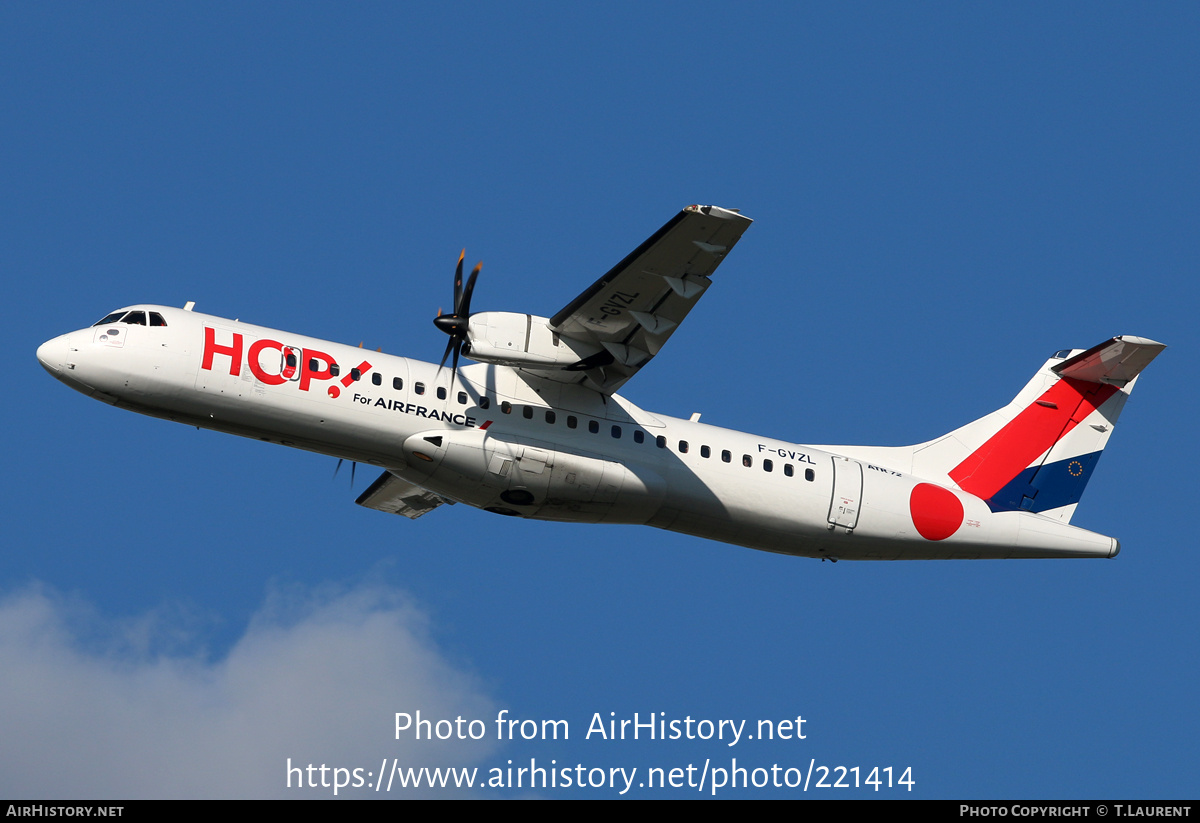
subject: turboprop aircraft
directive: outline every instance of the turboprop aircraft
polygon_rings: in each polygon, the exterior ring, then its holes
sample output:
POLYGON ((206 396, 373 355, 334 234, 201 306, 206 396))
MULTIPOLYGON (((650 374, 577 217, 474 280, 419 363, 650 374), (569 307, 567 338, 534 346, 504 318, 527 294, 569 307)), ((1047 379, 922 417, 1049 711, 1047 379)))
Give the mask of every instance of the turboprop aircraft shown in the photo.
POLYGON ((1050 358, 1007 406, 936 439, 906 448, 803 445, 646 412, 616 392, 650 362, 708 289, 715 270, 752 222, 735 210, 689 205, 553 317, 470 310, 479 265, 463 285, 462 256, 455 273, 453 312, 434 321, 450 338, 439 365, 197 313, 191 309, 141 304, 113 311, 93 326, 52 339, 37 349, 38 360, 54 377, 89 396, 131 411, 379 466, 384 472, 356 501, 363 506, 416 519, 445 504, 464 503, 501 515, 571 522, 641 524, 772 552, 826 559, 1115 557, 1119 541, 1070 525, 1070 518, 1140 372, 1165 346, 1145 338, 1119 335, 1087 350, 1062 350, 1050 358), (460 355, 477 362, 459 369, 460 355))

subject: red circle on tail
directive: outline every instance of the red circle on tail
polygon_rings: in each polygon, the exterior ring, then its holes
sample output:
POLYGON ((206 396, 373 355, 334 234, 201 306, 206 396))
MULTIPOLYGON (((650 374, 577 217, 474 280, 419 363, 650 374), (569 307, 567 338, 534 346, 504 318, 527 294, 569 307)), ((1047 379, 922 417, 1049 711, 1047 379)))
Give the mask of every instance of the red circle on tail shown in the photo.
POLYGON ((921 536, 928 540, 934 541, 946 539, 954 534, 962 524, 964 517, 964 509, 962 503, 954 493, 942 487, 926 483, 920 483, 913 488, 910 497, 910 511, 914 525, 921 536))

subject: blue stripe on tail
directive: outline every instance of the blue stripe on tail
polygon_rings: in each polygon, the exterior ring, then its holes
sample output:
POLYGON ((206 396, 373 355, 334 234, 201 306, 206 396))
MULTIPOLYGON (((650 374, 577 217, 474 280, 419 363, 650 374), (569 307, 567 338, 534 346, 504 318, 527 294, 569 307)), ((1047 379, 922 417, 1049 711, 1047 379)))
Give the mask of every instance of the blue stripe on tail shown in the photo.
POLYGON ((1028 468, 1023 471, 986 501, 992 512, 1024 510, 1042 512, 1079 502, 1101 453, 1097 451, 1092 453, 1028 468))

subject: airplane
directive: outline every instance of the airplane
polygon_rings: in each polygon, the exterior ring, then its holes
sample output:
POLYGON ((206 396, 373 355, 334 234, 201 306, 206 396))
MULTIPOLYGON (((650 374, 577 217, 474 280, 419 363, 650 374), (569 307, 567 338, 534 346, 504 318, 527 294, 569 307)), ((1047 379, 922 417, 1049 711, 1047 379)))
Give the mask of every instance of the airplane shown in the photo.
POLYGON ((75 390, 123 409, 380 467, 383 473, 355 502, 369 508, 416 519, 445 504, 463 503, 501 515, 556 521, 645 525, 756 549, 825 560, 978 559, 1117 556, 1120 541, 1069 524, 1073 513, 1139 374, 1166 346, 1145 338, 1118 335, 1087 350, 1061 350, 1051 357, 1007 406, 938 438, 907 447, 804 445, 645 411, 616 392, 654 358, 710 286, 713 273, 752 222, 736 210, 694 205, 685 208, 553 317, 470 310, 479 265, 463 284, 463 255, 455 271, 453 312, 434 321, 450 338, 439 365, 197 313, 190 302, 183 308, 138 304, 114 311, 92 326, 54 338, 38 348, 37 359, 50 374, 75 390), (476 362, 458 368, 460 355, 476 362))

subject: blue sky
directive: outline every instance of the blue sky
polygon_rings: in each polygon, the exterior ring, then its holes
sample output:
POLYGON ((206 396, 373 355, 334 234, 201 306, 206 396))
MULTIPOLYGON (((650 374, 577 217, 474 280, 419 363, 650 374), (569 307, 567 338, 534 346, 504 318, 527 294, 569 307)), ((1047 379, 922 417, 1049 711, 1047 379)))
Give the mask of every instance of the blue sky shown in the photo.
MULTIPOLYGON (((1 259, 13 330, 0 578, 0 794, 10 796, 285 796, 286 761, 370 768, 393 756, 411 765, 626 767, 747 766, 912 767, 915 797, 1195 797, 1196 647, 1195 431, 1182 414, 1196 403, 1198 10, 1192 5, 619 4, 410 7, 393 4, 8 5, 0 6, 1 259), (929 439, 1006 403, 1053 351, 1135 333, 1170 345, 1139 384, 1073 522, 1123 541, 1115 561, 819 564, 647 529, 524 522, 454 506, 409 523, 352 505, 375 472, 332 478, 335 460, 123 413, 69 391, 37 366, 36 345, 133 302, 159 302, 435 361, 446 344, 429 320, 448 303, 458 249, 485 263, 473 307, 551 315, 689 202, 738 208, 756 220, 672 343, 622 393, 646 409, 805 443, 905 444, 929 439), (585 741, 592 714, 744 720, 806 718, 804 741, 585 741), (569 742, 394 740, 393 714, 420 709, 425 717, 567 719, 569 742)), ((543 797, 614 796, 612 789, 546 789, 543 797)), ((634 796, 693 797, 696 789, 634 790, 634 796)), ((795 796, 795 791, 748 788, 720 796, 795 796)), ((870 790, 826 790, 814 796, 877 796, 870 790)))

